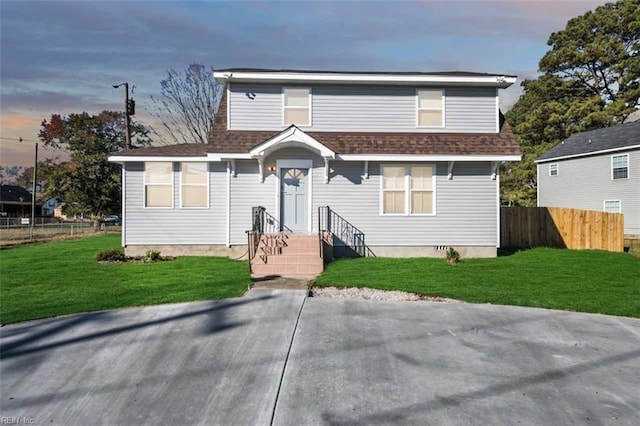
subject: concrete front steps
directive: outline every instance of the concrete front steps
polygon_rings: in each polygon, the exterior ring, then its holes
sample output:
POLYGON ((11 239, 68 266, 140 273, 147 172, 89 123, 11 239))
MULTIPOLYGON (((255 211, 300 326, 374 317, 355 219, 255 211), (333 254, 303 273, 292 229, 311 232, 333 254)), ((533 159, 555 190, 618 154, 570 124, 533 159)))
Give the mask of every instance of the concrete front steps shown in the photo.
POLYGON ((321 255, 318 235, 311 234, 294 234, 280 233, 278 234, 267 234, 261 235, 256 255, 251 261, 251 270, 254 277, 276 276, 313 278, 322 273, 324 265, 321 255))

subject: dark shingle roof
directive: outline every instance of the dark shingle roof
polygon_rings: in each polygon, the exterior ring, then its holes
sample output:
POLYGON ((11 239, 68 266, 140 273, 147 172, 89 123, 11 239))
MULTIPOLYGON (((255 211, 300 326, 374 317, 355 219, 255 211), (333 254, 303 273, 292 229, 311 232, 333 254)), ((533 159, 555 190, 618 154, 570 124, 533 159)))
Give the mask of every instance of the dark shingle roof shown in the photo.
POLYGON ((32 197, 31 193, 25 189, 19 186, 11 185, 0 185, 0 201, 7 203, 17 203, 30 204, 32 197), (19 199, 22 198, 22 200, 19 199))
POLYGON ((537 158, 536 161, 542 162, 563 157, 570 157, 586 155, 597 152, 610 150, 623 149, 627 147, 640 145, 640 121, 635 121, 630 123, 574 134, 565 140, 537 158))
MULTIPOLYGON (((501 127, 499 133, 412 133, 390 132, 328 132, 306 131, 304 132, 338 154, 399 154, 436 155, 521 155, 520 148, 508 124, 501 116, 501 127)), ((204 156, 208 153, 246 153, 263 142, 281 133, 281 131, 259 131, 227 130, 227 91, 224 89, 214 121, 213 129, 208 144, 183 144, 132 150, 121 155, 130 156, 204 156)))

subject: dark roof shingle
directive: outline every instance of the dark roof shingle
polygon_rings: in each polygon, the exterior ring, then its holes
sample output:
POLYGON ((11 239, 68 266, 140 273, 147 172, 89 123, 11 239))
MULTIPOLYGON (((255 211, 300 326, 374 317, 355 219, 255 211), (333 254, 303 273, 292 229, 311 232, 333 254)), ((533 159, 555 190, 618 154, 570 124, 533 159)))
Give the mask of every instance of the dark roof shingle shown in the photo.
POLYGON ((595 152, 619 149, 623 149, 627 147, 640 145, 640 121, 635 121, 630 123, 574 134, 565 140, 540 156, 535 160, 540 162, 565 157, 580 156, 595 152))

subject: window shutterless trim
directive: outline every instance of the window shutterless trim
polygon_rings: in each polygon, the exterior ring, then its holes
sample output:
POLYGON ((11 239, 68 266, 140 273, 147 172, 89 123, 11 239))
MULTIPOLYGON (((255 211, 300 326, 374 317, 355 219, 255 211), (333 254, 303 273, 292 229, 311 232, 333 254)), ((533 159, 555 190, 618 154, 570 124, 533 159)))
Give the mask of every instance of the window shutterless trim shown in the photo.
POLYGON ((622 209, 621 200, 617 199, 612 199, 614 200, 604 200, 603 203, 603 212, 612 213, 621 213, 622 211, 622 209), (608 212, 606 209, 607 202, 608 203, 613 203, 611 202, 619 204, 618 205, 618 211, 616 212, 608 212))
POLYGON ((381 163, 379 171, 380 180, 379 189, 379 214, 382 216, 437 216, 436 200, 437 174, 436 164, 430 163, 381 163), (411 188, 411 167, 431 167, 432 173, 432 187, 431 191, 423 190, 414 190, 417 192, 432 192, 432 213, 411 213, 411 195, 413 190, 411 188), (384 167, 403 167, 405 171, 404 174, 404 213, 384 213, 384 192, 398 192, 401 190, 384 190, 384 167))
POLYGON ((281 113, 282 117, 282 126, 289 126, 293 124, 299 127, 312 127, 312 88, 309 86, 291 86, 289 87, 281 87, 282 105, 281 113), (285 111, 288 109, 293 109, 302 110, 306 108, 302 107, 286 107, 286 97, 285 92, 289 89, 308 90, 308 104, 306 109, 308 110, 308 123, 304 124, 286 123, 285 116, 285 111))
POLYGON ((630 168, 629 155, 630 154, 627 153, 623 154, 615 154, 611 156, 611 180, 614 180, 629 179, 630 175, 630 168), (626 166, 624 167, 619 167, 616 169, 626 169, 626 177, 617 177, 619 178, 614 177, 614 170, 617 168, 614 168, 614 159, 617 157, 625 157, 626 159, 626 166))
POLYGON ((559 174, 559 163, 550 163, 549 166, 549 176, 558 176, 559 174), (555 166, 555 174, 552 173, 552 166, 555 166))
POLYGON ((180 165, 179 190, 179 209, 196 210, 205 210, 210 208, 210 166, 210 162, 181 162, 180 165), (183 187, 186 186, 199 187, 206 186, 206 206, 183 206, 183 187), (183 184, 183 173, 184 171, 183 164, 205 164, 205 169, 206 179, 205 184, 183 184))
POLYGON ((427 129, 431 128, 436 129, 441 129, 446 127, 445 124, 446 123, 445 116, 445 89, 429 89, 424 88, 420 89, 415 89, 415 105, 416 109, 415 118, 415 122, 416 128, 422 128, 427 129), (434 108, 420 108, 420 92, 437 92, 438 90, 441 94, 441 102, 440 109, 434 108), (420 111, 435 111, 438 110, 441 112, 441 126, 430 126, 420 125, 420 111))
POLYGON ((143 196, 142 203, 144 209, 175 209, 175 200, 174 196, 175 190, 175 178, 174 163, 172 162, 159 161, 156 163, 165 163, 170 164, 171 172, 171 184, 149 184, 146 182, 147 176, 147 162, 144 162, 144 169, 145 167, 143 178, 143 196), (147 186, 168 186, 171 185, 171 206, 147 206, 147 186))

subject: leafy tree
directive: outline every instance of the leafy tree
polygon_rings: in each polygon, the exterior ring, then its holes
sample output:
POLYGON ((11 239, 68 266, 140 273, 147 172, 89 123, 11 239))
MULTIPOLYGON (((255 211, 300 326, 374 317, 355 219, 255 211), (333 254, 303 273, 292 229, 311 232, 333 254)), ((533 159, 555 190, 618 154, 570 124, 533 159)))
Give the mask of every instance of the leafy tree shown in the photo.
MULTIPOLYGON (((93 215, 99 215, 119 211, 121 207, 121 174, 119 166, 108 162, 108 155, 122 151, 125 147, 125 131, 124 114, 120 112, 104 111, 96 115, 90 115, 85 112, 64 117, 56 114, 52 115, 50 120, 43 120, 38 137, 47 145, 66 149, 72 157, 70 161, 53 168, 48 178, 46 192, 47 196, 56 196, 79 211, 93 215)), ((147 129, 142 125, 134 123, 131 125, 132 143, 138 146, 148 145, 150 141, 147 129)))
POLYGON ((523 94, 513 108, 505 114, 512 127, 523 152, 522 161, 502 164, 501 189, 502 204, 530 206, 536 205, 537 180, 535 159, 549 149, 575 133, 609 126, 623 121, 638 105, 640 78, 640 66, 638 54, 640 47, 640 0, 623 0, 613 4, 609 3, 579 17, 571 19, 564 30, 551 34, 548 44, 553 48, 540 60, 540 69, 546 73, 534 80, 527 80, 522 83, 523 94))
POLYGON ((640 0, 621 0, 615 3, 608 3, 569 21, 565 29, 551 34, 547 44, 553 48, 545 54, 539 63, 540 70, 550 75, 556 75, 583 87, 587 92, 601 97, 605 104, 601 110, 611 117, 611 122, 622 123, 637 105, 640 93, 640 0))
MULTIPOLYGON (((56 173, 56 168, 60 167, 60 165, 55 163, 52 159, 47 159, 38 162, 37 175, 37 182, 36 191, 38 199, 41 200, 48 197, 47 192, 47 187, 52 174, 56 173)), ((22 171, 15 181, 17 185, 30 190, 33 185, 33 167, 22 168, 22 171)))
MULTIPOLYGON (((167 135, 171 138, 173 143, 207 143, 209 134, 212 129, 216 106, 223 89, 213 77, 213 69, 206 69, 204 65, 198 64, 191 64, 185 68, 183 72, 179 72, 171 68, 167 71, 167 77, 161 81, 161 97, 151 97, 152 107, 149 112, 160 122, 160 126, 167 135)), ((153 131, 159 136, 159 131, 153 131)))

